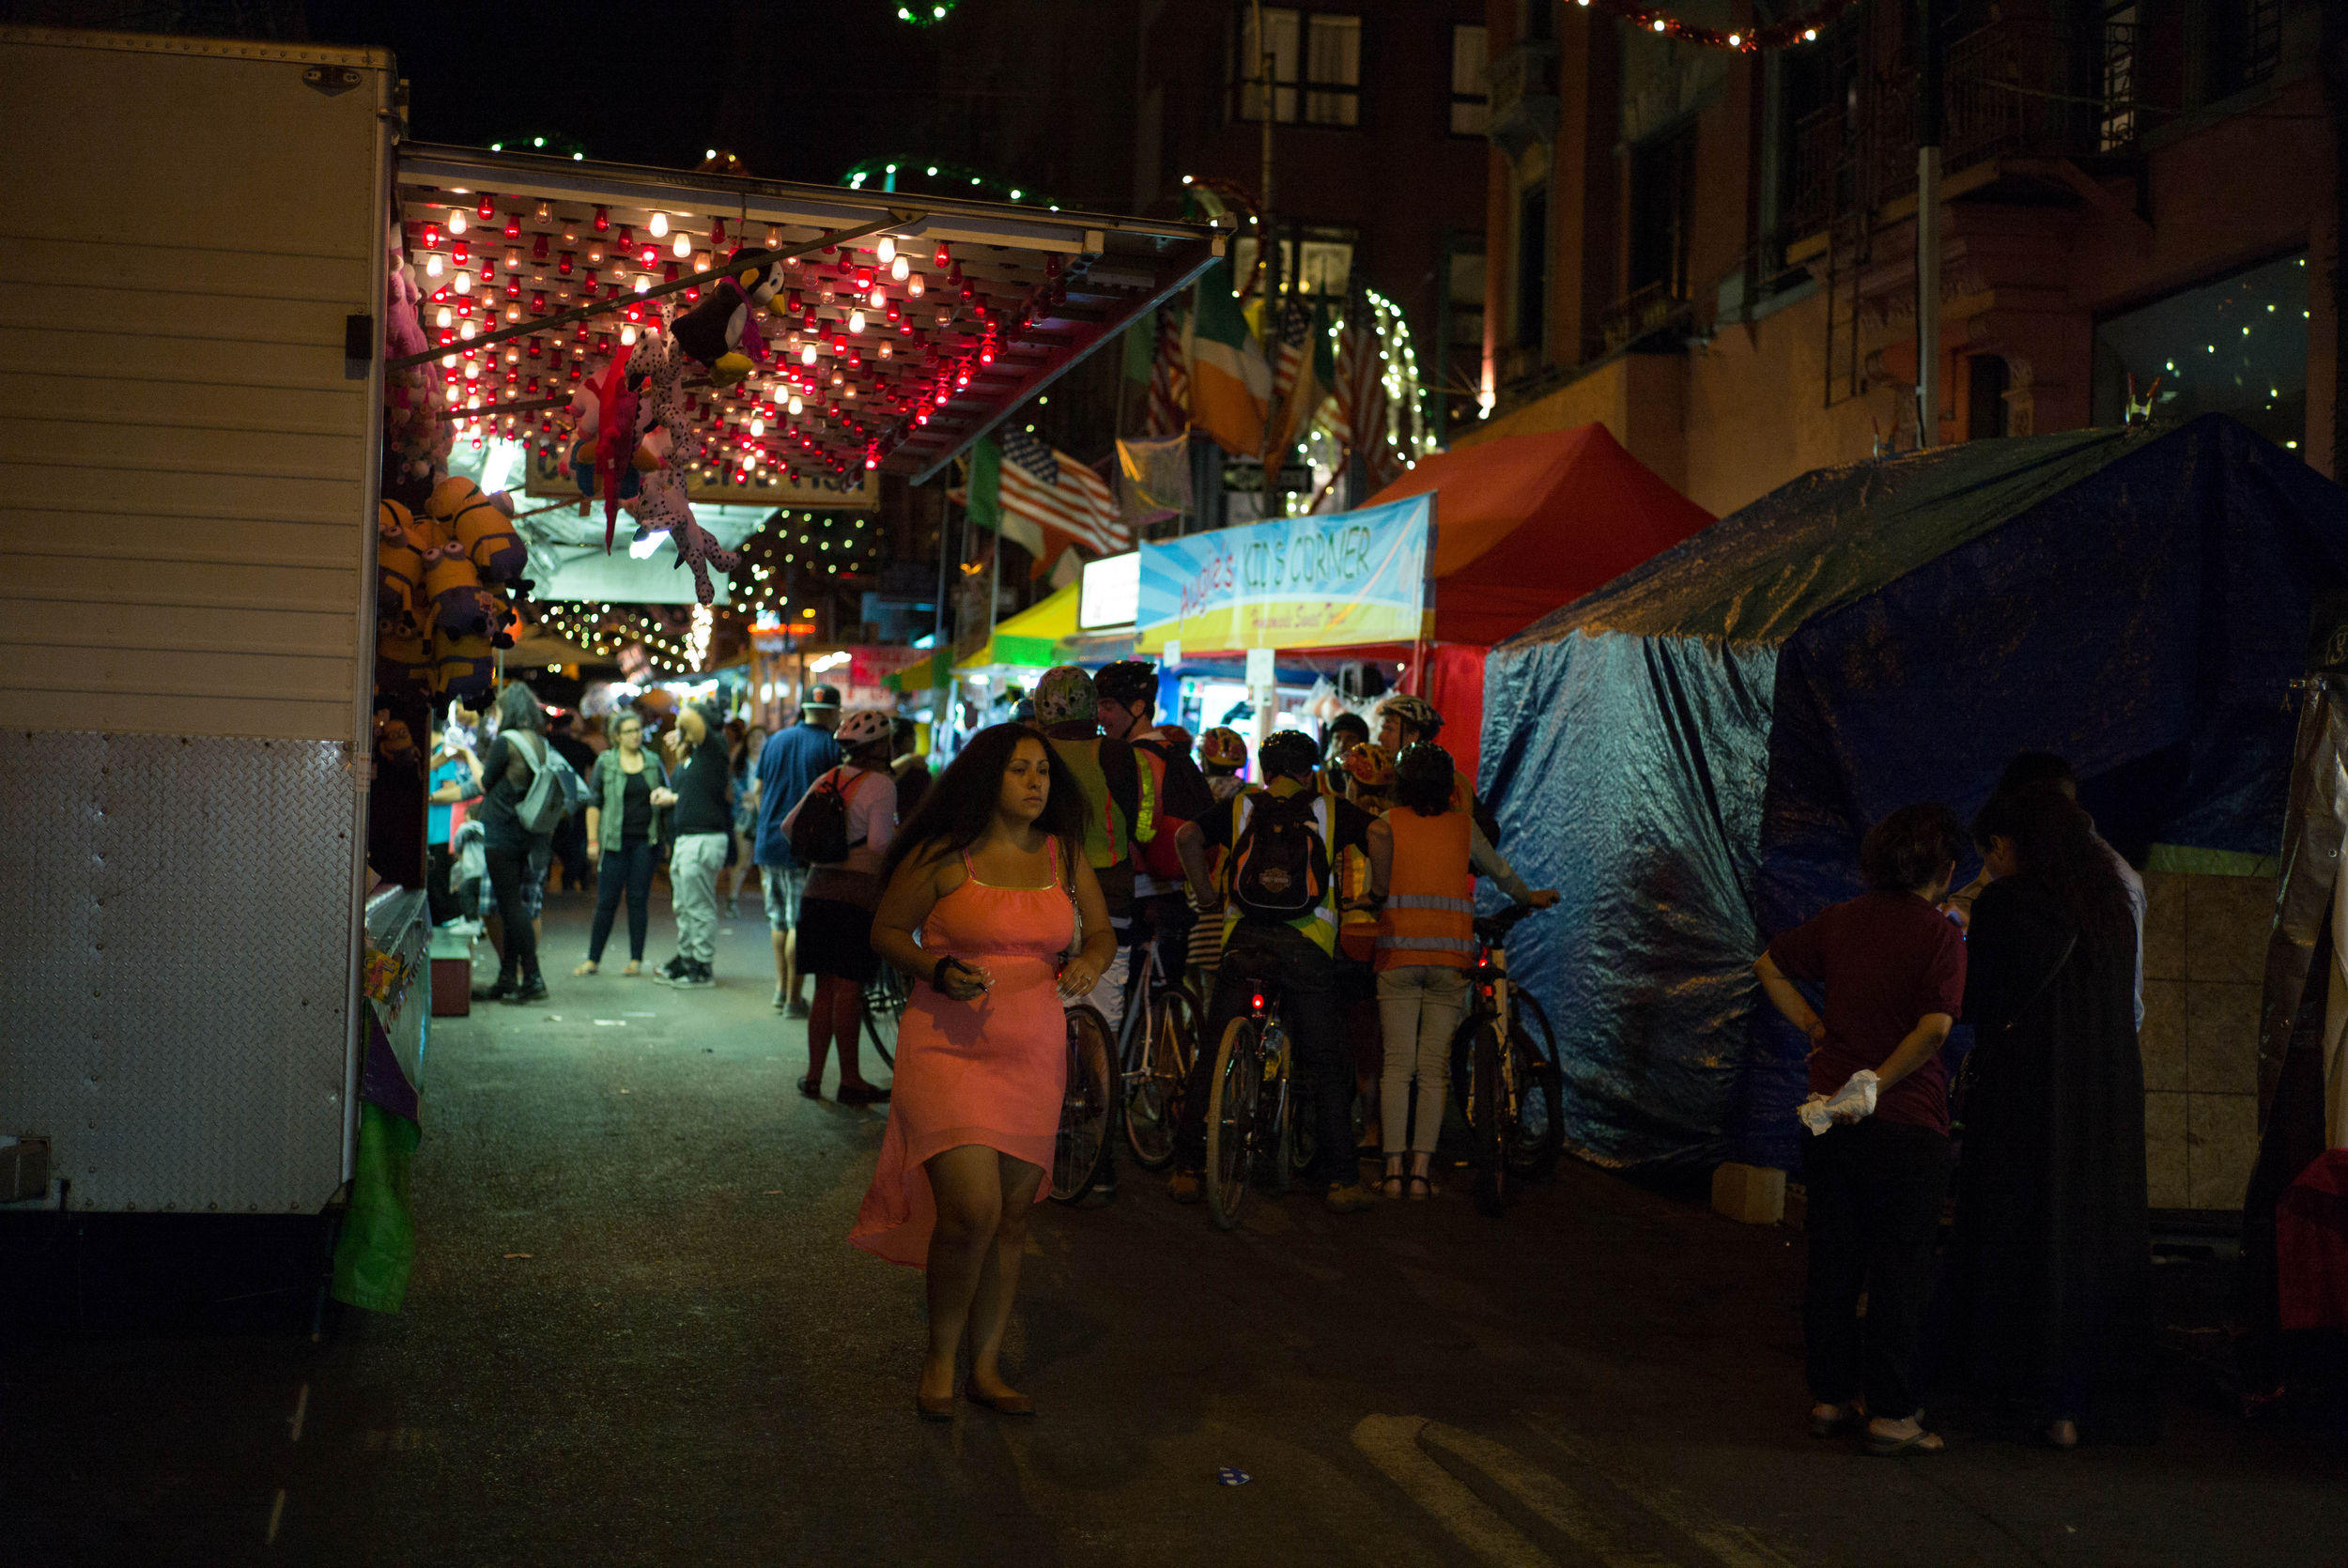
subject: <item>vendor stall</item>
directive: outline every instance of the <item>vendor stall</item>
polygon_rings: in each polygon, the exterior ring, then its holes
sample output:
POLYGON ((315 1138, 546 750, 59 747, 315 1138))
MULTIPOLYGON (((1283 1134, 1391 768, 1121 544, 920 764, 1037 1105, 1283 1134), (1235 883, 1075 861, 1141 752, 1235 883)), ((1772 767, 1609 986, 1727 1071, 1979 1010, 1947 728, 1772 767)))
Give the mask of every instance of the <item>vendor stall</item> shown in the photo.
MULTIPOLYGON (((2292 767, 2294 682, 2306 669, 2312 611, 2348 591, 2348 493, 2236 423, 2214 415, 2180 428, 2088 431, 1975 443, 1815 472, 1785 486, 1491 651, 1482 779, 1527 881, 1563 892, 1557 917, 1527 922, 1511 941, 1511 974, 1537 992, 1559 1026, 1569 1143, 1604 1163, 1791 1162, 1807 1045, 1762 1006, 1750 964, 1768 938, 1861 889, 1858 849, 1867 826, 1902 804, 1937 800, 1973 813, 2016 751, 2049 748, 2071 761, 2101 835, 2149 871, 2154 908, 2207 872, 2232 884, 2192 919, 2205 951, 2234 946, 2219 916, 2230 908, 2263 930, 2273 889, 2250 876, 2278 847, 2292 767)), ((2155 1208, 2238 1206, 2244 1170, 2201 1169, 2256 1122, 2256 957, 2233 978, 2186 968, 2166 988, 2161 952, 2146 943, 2148 1147, 2156 1162, 2173 1133, 2176 1171, 2153 1170, 2155 1208), (2196 1067, 2182 1073, 2188 1001, 2196 1067)))
MULTIPOLYGON (((485 697, 535 589, 602 600, 645 593, 563 581, 591 551, 629 558, 712 605, 734 546, 693 510, 717 496, 767 513, 788 495, 850 508, 881 473, 922 479, 1197 274, 1223 249, 1220 232, 1189 224, 398 143, 404 95, 383 51, 0 27, 0 183, 15 194, 11 330, 24 374, 0 422, 18 462, 0 538, 8 675, 0 678, 0 773, 16 822, 0 851, 11 893, 0 951, 0 1123, 14 1138, 0 1205, 317 1216, 402 1203, 400 1161, 422 1108, 372 1070, 378 1025, 394 1057, 421 989, 362 990, 416 968, 423 899, 369 896, 423 886, 428 715, 450 697, 485 697), (500 438, 517 441, 588 500, 588 538, 524 538, 526 500, 450 473, 452 450, 500 438)), ((348 1299, 384 1305, 397 1297, 344 1272, 348 1299)))

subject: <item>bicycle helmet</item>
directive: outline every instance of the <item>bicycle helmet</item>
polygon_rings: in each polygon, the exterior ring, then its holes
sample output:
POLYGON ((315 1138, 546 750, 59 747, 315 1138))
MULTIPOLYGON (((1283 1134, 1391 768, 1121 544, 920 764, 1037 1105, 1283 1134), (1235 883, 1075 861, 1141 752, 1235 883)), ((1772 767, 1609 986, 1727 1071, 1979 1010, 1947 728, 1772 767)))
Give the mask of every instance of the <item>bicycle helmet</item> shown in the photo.
POLYGON ((1034 688, 1033 699, 1037 722, 1048 729, 1066 724, 1091 725, 1097 722, 1097 699, 1093 680, 1082 668, 1071 665, 1052 667, 1043 673, 1034 688))
POLYGON ((1392 717, 1430 740, 1442 728, 1444 720, 1431 704, 1422 698, 1405 694, 1398 694, 1385 699, 1378 710, 1382 721, 1387 717, 1392 717))
POLYGON ((874 709, 857 709, 845 713, 836 732, 836 739, 843 753, 853 753, 871 746, 890 742, 894 734, 890 715, 874 709))
POLYGON ((1433 814, 1449 800, 1457 777, 1454 760, 1444 748, 1430 742, 1414 742, 1403 747, 1393 768, 1394 792, 1398 803, 1433 814))
POLYGON ((1201 764, 1237 768, 1245 766, 1248 753, 1244 739, 1238 731, 1226 727, 1217 727, 1208 730, 1198 743, 1201 764))
POLYGON ((1342 765, 1350 776, 1362 787, 1374 791, 1383 790, 1392 784, 1396 776, 1396 766, 1393 759, 1383 748, 1372 744, 1364 743, 1352 746, 1342 755, 1342 765))
POLYGON ((1145 660, 1120 660, 1102 667, 1092 677, 1093 689, 1099 700, 1111 702, 1155 701, 1159 689, 1156 667, 1145 660))
POLYGON ((1319 746, 1311 737, 1300 730, 1280 730, 1269 736, 1259 748, 1259 760, 1266 775, 1305 779, 1314 770, 1320 761, 1319 746))

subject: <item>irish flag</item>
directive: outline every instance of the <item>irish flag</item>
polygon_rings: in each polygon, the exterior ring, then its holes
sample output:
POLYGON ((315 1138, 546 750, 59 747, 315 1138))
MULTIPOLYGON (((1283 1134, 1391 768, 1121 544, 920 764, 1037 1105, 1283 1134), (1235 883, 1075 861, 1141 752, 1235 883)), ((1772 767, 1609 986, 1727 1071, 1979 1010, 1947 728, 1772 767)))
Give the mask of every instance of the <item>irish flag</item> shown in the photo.
POLYGON ((1186 355, 1190 384, 1190 422, 1193 428, 1211 437, 1228 452, 1252 457, 1261 453, 1272 387, 1271 372, 1260 347, 1245 324, 1232 288, 1231 264, 1228 255, 1199 279, 1190 317, 1186 355))

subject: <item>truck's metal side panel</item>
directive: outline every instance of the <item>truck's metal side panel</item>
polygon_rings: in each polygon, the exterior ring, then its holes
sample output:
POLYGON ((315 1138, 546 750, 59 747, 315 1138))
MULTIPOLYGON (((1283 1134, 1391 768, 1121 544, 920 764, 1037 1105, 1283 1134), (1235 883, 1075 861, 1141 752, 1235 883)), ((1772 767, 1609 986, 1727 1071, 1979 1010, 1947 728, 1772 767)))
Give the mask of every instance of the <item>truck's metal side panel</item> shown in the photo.
POLYGON ((345 360, 347 317, 378 317, 385 218, 375 189, 382 57, 363 52, 270 49, 179 40, 124 40, 8 28, 0 38, 0 728, 350 740, 366 655, 362 574, 368 570, 368 433, 377 420, 367 360, 345 360), (349 88, 330 95, 304 81, 305 60, 372 61, 349 88))
POLYGON ((73 1208, 316 1212, 341 1182, 347 1069, 350 784, 335 742, 0 731, 0 1129, 54 1138, 53 1176, 70 1180, 73 1208))

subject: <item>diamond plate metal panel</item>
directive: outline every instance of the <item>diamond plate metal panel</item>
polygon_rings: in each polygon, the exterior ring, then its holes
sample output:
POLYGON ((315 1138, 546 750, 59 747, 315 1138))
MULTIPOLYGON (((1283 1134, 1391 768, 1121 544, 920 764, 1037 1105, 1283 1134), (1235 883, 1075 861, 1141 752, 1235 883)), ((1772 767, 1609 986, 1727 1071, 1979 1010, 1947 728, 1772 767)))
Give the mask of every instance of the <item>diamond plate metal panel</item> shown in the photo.
POLYGON ((11 731, 0 735, 0 1128, 54 1136, 55 1176, 71 1179, 74 1208, 315 1212, 341 1182, 346 1116, 354 796, 341 745, 312 741, 11 731))

